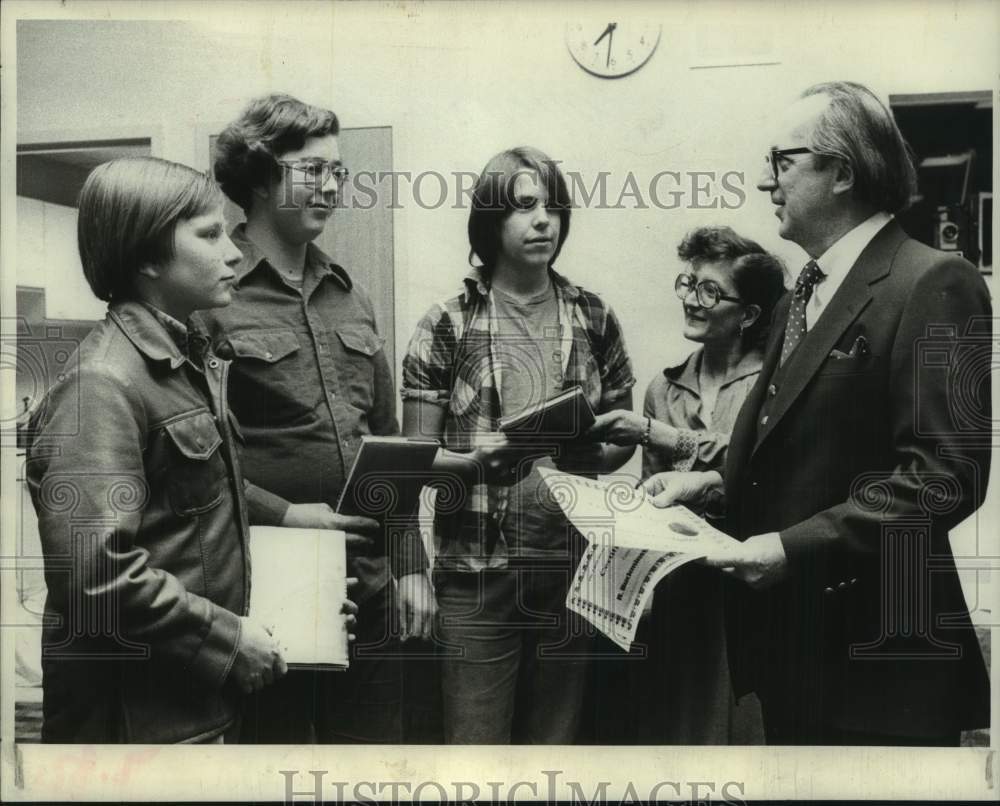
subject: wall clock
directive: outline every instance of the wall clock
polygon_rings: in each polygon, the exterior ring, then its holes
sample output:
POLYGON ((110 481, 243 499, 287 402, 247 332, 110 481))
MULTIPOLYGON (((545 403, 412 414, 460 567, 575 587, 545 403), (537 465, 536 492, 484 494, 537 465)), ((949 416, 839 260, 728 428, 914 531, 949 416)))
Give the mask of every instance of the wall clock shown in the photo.
POLYGON ((620 22, 612 20, 600 23, 572 22, 567 24, 565 36, 568 49, 576 63, 587 72, 602 78, 619 78, 635 72, 649 60, 658 45, 661 34, 661 26, 657 24, 624 21, 620 22))

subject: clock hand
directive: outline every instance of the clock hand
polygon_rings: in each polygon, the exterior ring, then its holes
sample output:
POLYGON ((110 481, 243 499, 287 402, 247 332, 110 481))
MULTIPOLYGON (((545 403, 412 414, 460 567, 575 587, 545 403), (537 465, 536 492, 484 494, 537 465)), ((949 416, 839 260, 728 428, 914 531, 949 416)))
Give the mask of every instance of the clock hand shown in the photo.
POLYGON ((598 38, 593 43, 595 46, 603 40, 605 36, 609 36, 617 25, 614 23, 609 23, 608 25, 598 38))
POLYGON ((613 40, 613 33, 616 27, 617 27, 616 23, 611 23, 609 27, 609 37, 608 41, 609 43, 608 47, 606 63, 606 67, 610 67, 610 62, 613 40))

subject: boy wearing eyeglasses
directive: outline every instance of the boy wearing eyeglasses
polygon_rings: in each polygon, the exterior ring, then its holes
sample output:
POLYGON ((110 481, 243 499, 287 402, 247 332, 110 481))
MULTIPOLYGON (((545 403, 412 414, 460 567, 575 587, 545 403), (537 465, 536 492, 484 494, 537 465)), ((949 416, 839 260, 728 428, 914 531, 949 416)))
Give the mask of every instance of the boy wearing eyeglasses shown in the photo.
POLYGON ((252 743, 355 742, 401 742, 401 663, 389 625, 400 601, 402 627, 412 635, 429 636, 434 604, 426 571, 426 557, 417 535, 407 537, 391 559, 371 551, 377 524, 370 519, 338 516, 333 510, 364 434, 398 434, 392 378, 368 295, 353 282, 351 275, 313 244, 330 219, 347 177, 338 144, 339 122, 334 112, 308 105, 286 94, 258 98, 219 135, 213 171, 223 190, 246 213, 246 223, 236 227, 231 238, 243 253, 230 308, 205 316, 218 353, 232 360, 230 401, 243 429, 245 474, 256 483, 294 502, 319 501, 327 527, 348 531, 349 573, 360 580, 353 592, 360 608, 357 646, 378 645, 378 658, 354 651, 346 674, 294 670, 276 687, 252 700, 244 713, 244 735, 252 743))

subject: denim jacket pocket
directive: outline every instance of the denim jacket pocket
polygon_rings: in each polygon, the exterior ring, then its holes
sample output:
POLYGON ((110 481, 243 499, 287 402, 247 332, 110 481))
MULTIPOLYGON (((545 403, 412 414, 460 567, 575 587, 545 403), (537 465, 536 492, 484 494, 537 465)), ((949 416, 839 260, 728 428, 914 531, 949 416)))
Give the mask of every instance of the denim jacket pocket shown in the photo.
POLYGON ((384 341, 371 327, 361 324, 337 327, 337 334, 343 347, 343 361, 339 362, 338 371, 342 388, 348 391, 348 399, 351 404, 366 412, 370 410, 374 401, 373 388, 375 376, 375 356, 381 351, 384 341))
POLYGON ((203 513, 217 506, 226 494, 227 467, 219 449, 223 440, 209 411, 200 411, 169 423, 164 428, 174 449, 168 481, 168 490, 171 506, 177 515, 191 516, 203 513))

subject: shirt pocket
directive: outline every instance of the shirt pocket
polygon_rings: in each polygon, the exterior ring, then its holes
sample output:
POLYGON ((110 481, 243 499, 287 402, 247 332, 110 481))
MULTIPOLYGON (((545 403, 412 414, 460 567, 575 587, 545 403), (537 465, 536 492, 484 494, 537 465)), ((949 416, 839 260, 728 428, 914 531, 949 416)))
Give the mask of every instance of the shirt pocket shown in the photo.
POLYGON ((338 362, 338 371, 342 389, 346 392, 349 403, 362 411, 367 412, 371 409, 374 401, 375 358, 382 349, 384 340, 369 326, 360 323, 338 327, 336 332, 343 349, 343 360, 338 362))
POLYGON ((223 441, 212 415, 207 411, 200 411, 173 421, 163 426, 171 445, 171 452, 167 474, 167 487, 171 507, 178 516, 194 516, 208 511, 220 504, 226 494, 228 471, 220 450, 223 441))
POLYGON ((230 334, 227 339, 230 356, 233 362, 230 372, 230 403, 241 424, 252 427, 274 427, 313 417, 322 390, 317 382, 309 383, 303 361, 299 336, 292 330, 272 331, 253 331, 230 334))

